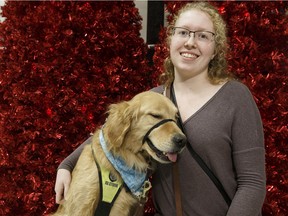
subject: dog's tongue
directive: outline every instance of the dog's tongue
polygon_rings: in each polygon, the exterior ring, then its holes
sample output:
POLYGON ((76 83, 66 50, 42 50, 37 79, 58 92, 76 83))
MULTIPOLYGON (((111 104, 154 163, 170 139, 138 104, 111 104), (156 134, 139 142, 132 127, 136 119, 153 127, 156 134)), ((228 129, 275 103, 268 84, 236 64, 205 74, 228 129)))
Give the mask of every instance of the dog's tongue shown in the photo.
POLYGON ((175 154, 171 153, 167 153, 167 157, 168 157, 170 161, 175 162, 177 161, 177 154, 173 153, 175 154))

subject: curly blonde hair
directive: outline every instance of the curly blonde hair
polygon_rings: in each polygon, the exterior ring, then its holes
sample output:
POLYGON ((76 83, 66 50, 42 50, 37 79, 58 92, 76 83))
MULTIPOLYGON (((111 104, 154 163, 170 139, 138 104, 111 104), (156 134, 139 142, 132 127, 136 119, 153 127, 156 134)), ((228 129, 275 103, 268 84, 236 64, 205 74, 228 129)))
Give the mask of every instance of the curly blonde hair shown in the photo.
MULTIPOLYGON (((229 79, 233 77, 227 72, 227 62, 226 57, 228 49, 227 40, 227 30, 225 22, 215 7, 210 4, 206 2, 195 2, 193 3, 187 3, 175 14, 171 23, 171 26, 174 26, 180 15, 184 12, 188 11, 192 9, 197 9, 209 15, 214 26, 215 32, 215 52, 216 54, 214 58, 210 61, 208 71, 208 77, 211 83, 216 84, 229 79)), ((164 72, 160 76, 160 82, 168 86, 173 82, 174 78, 174 66, 169 55, 164 62, 164 72)), ((173 32, 169 27, 167 33, 167 37, 166 42, 168 46, 169 46, 173 32)))

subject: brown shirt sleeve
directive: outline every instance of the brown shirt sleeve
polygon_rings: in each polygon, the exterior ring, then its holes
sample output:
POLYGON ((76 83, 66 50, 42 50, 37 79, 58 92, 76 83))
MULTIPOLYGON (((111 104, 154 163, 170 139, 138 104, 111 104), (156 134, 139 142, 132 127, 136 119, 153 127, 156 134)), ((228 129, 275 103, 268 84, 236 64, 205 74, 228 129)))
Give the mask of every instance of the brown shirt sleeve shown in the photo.
POLYGON ((76 149, 67 157, 61 162, 58 168, 59 169, 65 169, 70 171, 71 172, 73 171, 74 167, 75 167, 79 157, 82 152, 83 149, 85 145, 91 143, 92 139, 92 136, 91 136, 85 141, 76 149))

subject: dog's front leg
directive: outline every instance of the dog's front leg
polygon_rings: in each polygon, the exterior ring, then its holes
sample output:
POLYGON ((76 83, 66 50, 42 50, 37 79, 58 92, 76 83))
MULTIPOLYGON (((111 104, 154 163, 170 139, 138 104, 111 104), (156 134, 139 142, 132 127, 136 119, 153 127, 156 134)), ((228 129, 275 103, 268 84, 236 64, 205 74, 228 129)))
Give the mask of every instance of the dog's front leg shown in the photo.
POLYGON ((96 204, 99 202, 99 187, 98 172, 97 167, 95 164, 93 156, 91 152, 91 146, 87 145, 84 149, 78 160, 77 164, 72 173, 72 179, 68 193, 65 201, 63 205, 59 207, 59 211, 57 211, 58 215, 65 216, 63 215, 71 216, 75 215, 88 216, 93 216, 94 214, 96 204))

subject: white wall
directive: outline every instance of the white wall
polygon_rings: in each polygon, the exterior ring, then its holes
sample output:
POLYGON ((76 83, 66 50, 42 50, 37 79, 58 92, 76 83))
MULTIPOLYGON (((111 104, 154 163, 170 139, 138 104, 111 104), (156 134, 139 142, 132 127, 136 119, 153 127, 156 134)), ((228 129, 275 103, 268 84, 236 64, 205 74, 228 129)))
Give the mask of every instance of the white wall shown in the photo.
POLYGON ((134 1, 136 8, 138 8, 140 15, 142 18, 142 29, 141 32, 140 30, 141 36, 144 40, 146 43, 147 33, 147 17, 148 5, 147 0, 134 0, 134 1))
MULTIPOLYGON (((0 0, 0 7, 2 6, 4 5, 4 0, 0 0)), ((0 21, 1 23, 4 19, 1 15, 1 14, 0 14, 0 21)), ((0 9, 0 13, 1 13, 2 9, 1 11, 1 7, 0 9)))
MULTIPOLYGON (((142 18, 142 29, 140 33, 145 42, 146 42, 147 34, 147 26, 148 8, 148 0, 134 0, 135 5, 139 10, 140 15, 142 18)), ((163 22, 164 26, 167 26, 167 15, 168 15, 165 9, 164 10, 164 18, 163 22)))

